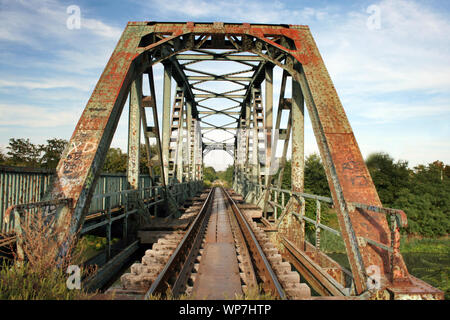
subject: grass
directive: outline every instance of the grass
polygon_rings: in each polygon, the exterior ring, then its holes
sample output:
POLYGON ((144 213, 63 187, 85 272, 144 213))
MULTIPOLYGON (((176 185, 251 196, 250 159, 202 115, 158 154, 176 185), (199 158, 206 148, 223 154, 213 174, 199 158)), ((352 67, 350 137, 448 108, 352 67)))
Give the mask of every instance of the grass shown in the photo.
POLYGON ((245 290, 243 294, 241 295, 236 295, 234 299, 237 300, 275 300, 278 298, 275 296, 270 292, 264 292, 261 285, 260 285, 259 289, 257 288, 252 288, 245 290))
MULTIPOLYGON (((99 253, 100 251, 104 250, 107 244, 107 238, 103 237, 99 237, 92 235, 85 235, 79 239, 75 248, 75 251, 79 257, 79 261, 74 264, 79 264, 84 261, 88 260, 99 253)), ((115 244, 121 240, 117 238, 113 238, 111 241, 111 244, 115 244)))
POLYGON ((153 295, 153 294, 149 296, 148 300, 194 300, 194 298, 188 295, 184 294, 175 297, 170 287, 165 291, 167 292, 163 295, 159 293, 153 295))
POLYGON ((445 254, 450 255, 450 239, 448 238, 433 239, 425 238, 419 238, 403 236, 401 240, 400 252, 417 253, 430 253, 445 254))
POLYGON ((0 271, 0 300, 80 300, 89 299, 92 295, 80 290, 68 290, 66 283, 68 275, 61 269, 53 268, 46 271, 38 270, 34 269, 30 263, 21 263, 23 264, 7 265, 5 264, 0 271))
MULTIPOLYGON (((445 295, 445 300, 450 300, 450 239, 446 238, 437 239, 421 238, 416 238, 404 236, 401 239, 400 251, 410 274, 443 291, 445 295)), ((342 241, 332 234, 327 236, 322 232, 321 244, 323 250, 327 252, 331 257, 345 267, 349 268, 344 247, 342 241)))
POLYGON ((450 241, 449 237, 437 239, 410 237, 405 236, 401 238, 401 245, 400 250, 410 273, 418 278, 443 291, 445 295, 445 300, 450 300, 450 281, 449 277, 450 273, 450 241))
MULTIPOLYGON (((400 251, 410 274, 418 278, 445 292, 445 300, 450 300, 450 240, 448 237, 438 238, 425 238, 413 237, 405 235, 401 237, 400 247, 400 251)), ((329 255, 344 267, 349 269, 349 264, 346 255, 346 250, 342 238, 324 230, 321 233, 321 250, 329 255)), ((315 243, 315 235, 313 230, 306 229, 306 236, 308 241, 313 244, 315 243)), ((337 222, 330 218, 331 224, 337 222)))
MULTIPOLYGON (((21 225, 23 232, 22 241, 23 257, 15 254, 12 261, 5 262, 0 271, 0 299, 7 300, 62 300, 73 299, 77 300, 88 299, 94 295, 79 289, 69 290, 66 283, 69 276, 65 271, 69 265, 78 264, 84 245, 75 246, 76 236, 66 234, 64 230, 55 226, 53 218, 45 217, 41 214, 37 214, 29 218, 27 222, 21 221, 21 225), (62 243, 67 244, 68 252, 64 257, 58 257, 58 249, 62 243)), ((83 275, 91 274, 92 270, 81 270, 83 275)))

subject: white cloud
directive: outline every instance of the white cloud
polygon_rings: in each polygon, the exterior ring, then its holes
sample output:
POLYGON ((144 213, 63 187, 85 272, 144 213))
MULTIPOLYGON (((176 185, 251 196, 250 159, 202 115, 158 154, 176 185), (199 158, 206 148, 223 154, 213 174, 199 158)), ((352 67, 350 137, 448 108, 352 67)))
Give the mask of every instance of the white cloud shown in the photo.
POLYGON ((317 33, 312 29, 332 78, 337 85, 338 89, 342 88, 344 93, 366 92, 389 93, 398 91, 419 90, 432 92, 441 91, 447 91, 450 86, 450 54, 449 50, 450 44, 450 23, 447 17, 438 12, 432 11, 425 6, 416 2, 400 0, 383 0, 378 3, 381 11, 381 30, 369 30, 366 25, 368 15, 364 12, 351 12, 339 23, 335 23, 335 27, 331 30, 322 30, 317 33))
POLYGON ((0 98, 0 126, 7 126, 7 131, 1 131, 2 142, 6 142, 16 132, 10 132, 11 126, 36 128, 33 134, 42 136, 53 134, 59 135, 57 131, 47 128, 61 128, 61 137, 68 128, 73 129, 83 110, 89 94, 93 89, 123 29, 109 25, 102 21, 88 16, 89 11, 81 6, 81 29, 69 30, 66 25, 67 6, 55 0, 3 1, 0 13, 0 45, 2 49, 2 76, 0 80, 0 89, 3 94, 0 98), (57 104, 60 109, 51 107, 57 104))
POLYGON ((443 116, 450 116, 450 104, 442 103, 442 104, 431 99, 428 104, 397 103, 390 101, 372 102, 374 101, 361 101, 357 99, 355 100, 359 103, 353 102, 352 103, 362 106, 358 108, 352 108, 352 117, 360 116, 362 120, 357 120, 352 124, 363 124, 369 122, 372 124, 399 123, 404 123, 411 119, 430 117, 443 116))
POLYGON ((71 88, 80 90, 85 91, 92 90, 91 86, 87 85, 87 84, 80 81, 75 81, 64 79, 50 79, 52 80, 47 79, 41 80, 4 80, 0 79, 0 88, 3 87, 8 88, 12 87, 17 88, 22 88, 31 90, 38 89, 44 89, 67 88, 71 88))
POLYGON ((43 50, 48 49, 42 39, 49 39, 66 44, 70 46, 76 46, 83 45, 83 42, 78 43, 74 43, 74 35, 88 36, 89 37, 83 38, 84 42, 95 43, 102 39, 111 40, 117 40, 123 30, 110 26, 99 20, 85 17, 83 8, 81 8, 81 29, 69 30, 66 25, 66 21, 69 16, 66 11, 67 7, 55 0, 30 0, 26 1, 6 1, 0 12, 0 40, 5 40, 23 44, 39 48, 43 50))
POLYGON ((59 127, 74 127, 82 113, 82 109, 74 108, 67 109, 63 107, 59 109, 40 107, 33 105, 7 104, 0 103, 0 126, 16 126, 17 128, 24 127, 40 128, 59 127))
POLYGON ((161 12, 164 12, 166 16, 179 15, 193 19, 203 18, 220 17, 220 21, 231 22, 279 23, 302 24, 313 19, 322 20, 328 16, 327 9, 318 9, 307 7, 300 10, 287 6, 280 1, 270 1, 266 2, 251 0, 222 0, 218 1, 196 0, 177 0, 171 1, 161 0, 157 0, 147 4, 148 6, 161 12))
POLYGON ((115 27, 110 26, 106 24, 101 21, 94 19, 83 19, 81 23, 81 27, 87 29, 91 31, 95 34, 102 37, 107 38, 114 40, 118 40, 123 30, 115 27))

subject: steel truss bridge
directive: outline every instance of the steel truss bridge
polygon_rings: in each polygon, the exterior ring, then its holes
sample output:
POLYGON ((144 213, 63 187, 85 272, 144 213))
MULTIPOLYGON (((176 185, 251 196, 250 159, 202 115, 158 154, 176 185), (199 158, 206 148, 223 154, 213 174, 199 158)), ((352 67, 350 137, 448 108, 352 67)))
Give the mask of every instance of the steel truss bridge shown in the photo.
MULTIPOLYGON (((317 293, 325 297, 396 299, 443 299, 443 293, 409 274, 399 249, 400 229, 408 224, 404 211, 383 207, 361 153, 346 114, 308 26, 223 23, 209 23, 129 22, 125 29, 88 102, 55 172, 27 172, 2 168, 2 180, 9 195, 3 194, 2 213, 5 218, 16 217, 2 226, 17 242, 20 253, 21 218, 43 208, 54 213, 56 218, 55 226, 63 229, 66 234, 105 232, 108 242, 106 261, 91 286, 99 287, 107 281, 106 274, 121 267, 125 260, 140 246, 135 234, 142 224, 156 217, 176 220, 184 211, 179 209, 185 201, 191 201, 202 190, 203 157, 212 150, 224 150, 234 158, 233 193, 242 195, 241 208, 250 205, 259 212, 258 221, 270 238, 280 249, 284 260, 289 262, 317 293), (304 193, 304 109, 306 105, 331 192, 332 198, 304 193), (101 170, 127 98, 129 102, 128 154, 127 173, 114 185, 116 177, 102 175, 101 170), (350 268, 344 268, 322 251, 320 240, 324 231, 343 239, 350 268), (159 63, 163 64, 162 123, 158 121, 154 66, 159 63), (339 230, 334 230, 320 221, 324 205, 331 206, 338 216, 339 230), (282 189, 281 180, 288 155, 288 145, 291 145, 291 190, 282 189), (148 173, 145 177, 139 172, 140 140, 145 140, 148 173), (220 73, 204 67, 211 61, 234 65, 230 72, 220 73), (274 109, 274 68, 281 68, 282 74, 277 104, 274 109), (114 248, 110 243, 113 232, 121 235, 122 245, 114 248), (315 206, 316 216, 312 218, 305 215, 305 207, 309 203, 315 206), (28 198, 19 196, 37 184, 43 186, 28 198), (223 140, 212 139, 207 133, 219 130, 223 132, 223 140), (313 244, 309 241, 305 230, 307 226, 315 229, 313 244), (213 119, 218 116, 230 120, 219 125, 213 119), (156 154, 151 154, 151 142, 156 143, 156 154), (287 124, 282 125, 282 113, 287 114, 287 124), (278 146, 282 151, 281 157, 274 157, 278 146), (229 91, 217 90, 225 84, 229 86, 229 91), (149 94, 145 96, 143 87, 148 85, 149 94), (119 232, 113 227, 120 220, 119 232), (39 180, 27 180, 32 174, 39 180), (41 180, 50 175, 52 180, 41 180)), ((59 255, 66 255, 68 248, 63 236, 53 241, 59 241, 59 255)))

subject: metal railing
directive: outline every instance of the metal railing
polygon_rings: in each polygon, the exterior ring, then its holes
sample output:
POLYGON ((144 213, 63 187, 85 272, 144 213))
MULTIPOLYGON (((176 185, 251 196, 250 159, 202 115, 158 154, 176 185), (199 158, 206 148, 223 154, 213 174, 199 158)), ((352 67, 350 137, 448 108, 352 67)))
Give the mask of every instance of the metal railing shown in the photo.
MULTIPOLYGON (((28 214, 34 214, 40 208, 31 205, 41 202, 50 185, 54 171, 43 169, 0 166, 0 233, 7 234, 13 233, 16 226, 16 219, 7 219, 7 209, 13 206, 17 209, 26 209, 20 206, 27 203, 28 214)), ((110 174, 106 173, 101 175, 98 180, 90 206, 87 217, 93 218, 99 215, 105 215, 111 223, 116 220, 121 218, 125 218, 136 211, 126 212, 120 215, 108 218, 111 214, 112 209, 117 208, 128 208, 130 195, 137 199, 141 199, 145 204, 149 208, 164 201, 163 197, 164 191, 160 185, 153 186, 149 175, 140 175, 140 189, 136 190, 127 190, 127 180, 125 174, 110 174)), ((194 193, 198 191, 202 183, 201 181, 193 181, 174 184, 168 186, 168 190, 176 201, 178 205, 194 193)), ((95 226, 100 227, 107 223, 103 221, 95 226)), ((90 225, 89 230, 94 229, 90 225)))
MULTIPOLYGON (((155 208, 154 215, 157 213, 156 209, 158 205, 168 200, 165 196, 165 191, 163 186, 158 185, 142 188, 137 190, 133 189, 94 194, 91 207, 81 230, 80 235, 88 233, 96 229, 106 227, 106 260, 108 261, 112 255, 112 224, 117 221, 123 220, 122 227, 122 239, 127 243, 128 233, 128 219, 130 215, 139 214, 148 220, 151 206, 155 208)), ((13 205, 8 208, 5 213, 5 218, 13 218, 15 234, 21 234, 22 230, 21 224, 27 223, 31 215, 38 213, 51 214, 56 213, 56 207, 62 205, 70 205, 73 199, 55 199, 48 201, 43 201, 31 203, 13 205)), ((192 181, 169 185, 167 192, 171 192, 172 198, 176 201, 178 205, 184 202, 187 198, 195 195, 203 186, 203 181, 192 181)), ((96 191, 101 190, 102 185, 98 186, 96 191)), ((20 249, 19 256, 23 256, 23 252, 20 249)), ((21 236, 16 239, 20 243, 21 236)))
MULTIPOLYGON (((322 203, 333 204, 333 198, 304 193, 273 187, 269 187, 269 198, 268 203, 274 210, 274 217, 275 230, 278 230, 283 219, 287 214, 292 214, 300 220, 310 224, 315 228, 315 246, 317 250, 321 251, 320 238, 320 231, 324 230, 342 238, 341 232, 321 223, 322 203), (306 204, 306 200, 316 200, 315 220, 306 216, 305 212, 306 204), (292 211, 287 205, 291 197, 295 197, 300 204, 300 212, 292 211)), ((378 247, 387 251, 392 255, 398 253, 399 247, 400 231, 400 227, 407 227, 407 221, 406 214, 401 210, 352 202, 347 204, 351 211, 367 210, 390 216, 391 243, 387 245, 366 237, 357 237, 359 246, 369 244, 378 247)), ((244 186, 241 186, 241 190, 244 190, 244 194, 254 194, 258 200, 264 196, 264 192, 268 187, 253 182, 248 179, 244 178, 244 186)))

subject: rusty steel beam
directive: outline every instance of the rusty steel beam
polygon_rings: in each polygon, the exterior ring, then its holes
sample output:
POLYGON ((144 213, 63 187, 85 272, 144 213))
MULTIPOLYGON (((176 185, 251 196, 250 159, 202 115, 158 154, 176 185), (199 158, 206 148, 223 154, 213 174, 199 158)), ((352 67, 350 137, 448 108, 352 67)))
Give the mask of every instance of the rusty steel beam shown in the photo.
POLYGON ((56 228, 60 228, 62 231, 57 241, 59 245, 59 256, 66 255, 69 249, 70 237, 80 230, 88 210, 95 186, 117 125, 132 82, 141 72, 139 65, 143 59, 136 50, 143 35, 146 26, 128 24, 119 41, 94 90, 56 169, 56 175, 51 190, 47 195, 48 199, 73 198, 73 205, 64 207, 57 212, 56 228))
MULTIPOLYGON (((292 148, 291 169, 291 189, 295 192, 304 192, 304 98, 299 83, 294 79, 292 79, 292 86, 291 113, 292 148)), ((290 230, 287 231, 291 238, 300 249, 305 250, 305 224, 304 220, 293 219, 288 227, 290 230)), ((291 200, 294 212, 304 213, 305 211, 301 207, 305 203, 301 204, 296 197, 291 197, 290 202, 291 200)))
MULTIPOLYGON (((280 169, 276 185, 278 188, 282 188, 282 182, 284 174, 284 168, 285 166, 288 147, 291 135, 291 116, 292 118, 291 105, 289 108, 289 104, 292 105, 292 99, 288 101, 284 96, 285 94, 286 85, 288 74, 286 70, 283 70, 282 80, 277 112, 276 129, 279 134, 279 139, 283 139, 284 141, 282 155, 279 164, 280 169), (281 134, 281 127, 282 110, 288 110, 289 113, 287 126, 285 130, 284 136, 280 136, 281 134)), ((276 143, 279 141, 277 139, 276 143)))
POLYGON ((252 93, 252 107, 251 105, 252 111, 251 110, 252 118, 252 139, 251 137, 252 145, 251 165, 252 171, 252 179, 254 180, 254 184, 258 182, 259 173, 258 156, 258 132, 257 115, 255 97, 256 94, 260 93, 260 89, 258 88, 253 88, 252 93))
MULTIPOLYGON (((284 140, 283 150, 282 155, 277 164, 272 162, 266 182, 266 192, 264 200, 263 215, 266 216, 269 204, 269 200, 271 196, 267 189, 275 182, 272 181, 274 176, 278 173, 278 178, 275 184, 278 188, 281 188, 281 183, 283 179, 286 160, 287 150, 290 138, 291 120, 291 109, 286 102, 285 93, 287 78, 288 74, 286 70, 283 71, 280 88, 276 122, 274 131, 274 142, 273 149, 274 151, 271 156, 271 160, 276 161, 276 152, 279 140, 284 140), (282 135, 281 123, 282 113, 283 110, 288 110, 289 114, 287 127, 282 135)), ((274 219, 277 220, 277 213, 275 209, 274 219)))
POLYGON ((210 94, 195 94, 193 95, 197 98, 227 98, 231 100, 236 99, 241 99, 245 98, 245 95, 241 95, 225 94, 216 93, 212 93, 210 94))
POLYGON ((265 123, 266 156, 266 160, 265 167, 266 165, 265 180, 265 185, 269 184, 270 171, 271 167, 272 147, 272 138, 273 116, 273 65, 266 65, 265 68, 265 118, 264 125, 265 123))
POLYGON ((220 61, 261 61, 264 59, 258 56, 242 55, 234 55, 228 54, 230 55, 216 54, 177 54, 175 57, 179 60, 194 60, 205 61, 209 60, 220 61))
POLYGON ((187 164, 183 164, 183 166, 186 166, 187 181, 191 181, 193 177, 192 176, 192 152, 193 152, 191 144, 192 140, 192 102, 190 101, 186 101, 186 131, 187 139, 186 137, 187 159, 187 164))
MULTIPOLYGON (((177 139, 176 160, 175 158, 176 164, 176 177, 179 182, 183 182, 183 154, 184 148, 183 144, 184 132, 184 124, 186 121, 185 116, 186 110, 186 106, 185 99, 183 99, 181 103, 181 108, 179 116, 179 122, 177 139)), ((183 93, 183 98, 186 91, 187 90, 183 89, 184 95, 183 93)))
POLYGON ((131 89, 129 103, 129 116, 128 139, 127 175, 127 180, 131 189, 139 189, 139 171, 140 149, 140 132, 142 100, 142 74, 135 79, 132 84, 131 89))
MULTIPOLYGON (((156 99, 155 87, 154 82, 153 71, 152 67, 148 67, 146 71, 148 78, 150 90, 150 95, 151 93, 149 104, 148 106, 152 109, 151 115, 153 119, 154 125, 154 135, 156 139, 157 152, 158 160, 160 168, 161 184, 164 188, 166 190, 165 176, 167 175, 167 171, 164 170, 162 141, 160 134, 159 123, 157 112, 156 99)), ((166 199, 167 201, 167 196, 166 199)))
POLYGON ((187 76, 187 79, 190 80, 199 80, 218 81, 251 81, 252 79, 251 77, 247 77, 229 76, 222 76, 219 75, 215 76, 187 76))
POLYGON ((171 57, 166 60, 168 62, 162 62, 165 66, 169 64, 171 65, 171 74, 177 83, 179 87, 185 88, 185 94, 186 100, 190 102, 192 106, 192 117, 198 117, 197 105, 195 101, 195 97, 192 90, 191 86, 189 85, 188 78, 185 73, 182 66, 179 64, 178 60, 173 57, 171 57))
POLYGON ((256 68, 255 66, 255 71, 252 77, 252 79, 248 85, 244 100, 242 103, 242 113, 244 108, 245 103, 250 102, 252 98, 252 88, 255 87, 259 87, 264 79, 265 71, 265 67, 268 62, 266 61, 262 61, 256 68))
POLYGON ((336 296, 341 297, 349 295, 345 288, 329 274, 325 271, 307 255, 304 251, 298 250, 296 245, 283 236, 281 238, 284 249, 282 252, 283 257, 288 261, 296 268, 312 287, 316 291, 321 295, 326 296, 336 296))
POLYGON ((169 185, 169 153, 170 137, 171 133, 170 129, 171 109, 171 65, 165 65, 164 70, 163 95, 163 107, 162 142, 162 154, 163 164, 165 175, 165 185, 169 185))

